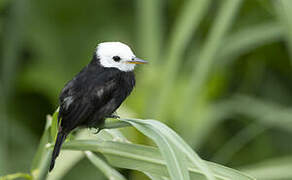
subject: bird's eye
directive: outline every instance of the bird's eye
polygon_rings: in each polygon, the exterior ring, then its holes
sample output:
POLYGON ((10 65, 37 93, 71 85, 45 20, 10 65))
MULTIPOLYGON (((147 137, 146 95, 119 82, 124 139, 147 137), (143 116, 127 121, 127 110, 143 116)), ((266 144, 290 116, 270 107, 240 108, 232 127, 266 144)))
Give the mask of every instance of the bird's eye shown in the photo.
POLYGON ((114 56, 112 59, 117 62, 118 62, 122 59, 118 56, 114 56))

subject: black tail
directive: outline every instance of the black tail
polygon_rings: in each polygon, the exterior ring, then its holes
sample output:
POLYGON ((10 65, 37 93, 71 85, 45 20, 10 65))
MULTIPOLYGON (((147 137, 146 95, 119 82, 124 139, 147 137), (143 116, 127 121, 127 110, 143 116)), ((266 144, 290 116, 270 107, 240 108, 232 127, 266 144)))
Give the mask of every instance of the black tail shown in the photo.
POLYGON ((61 132, 58 132, 57 138, 55 143, 54 148, 52 155, 51 163, 50 165, 49 172, 53 170, 51 169, 53 169, 55 164, 55 160, 58 156, 61 149, 62 144, 66 138, 67 134, 63 132, 59 131, 61 132))

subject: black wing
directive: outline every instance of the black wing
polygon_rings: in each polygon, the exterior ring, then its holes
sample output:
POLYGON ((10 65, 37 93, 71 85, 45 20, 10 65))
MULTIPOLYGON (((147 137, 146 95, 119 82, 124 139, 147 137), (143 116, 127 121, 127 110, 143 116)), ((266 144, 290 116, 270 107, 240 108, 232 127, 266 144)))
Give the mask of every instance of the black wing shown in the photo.
POLYGON ((92 67, 87 67, 82 71, 71 81, 66 85, 62 92, 60 96, 60 109, 59 114, 62 119, 61 126, 63 130, 68 132, 80 125, 82 125, 90 118, 106 106, 118 89, 116 79, 114 78, 118 72, 117 70, 110 71, 99 71, 96 69, 92 69, 92 67))

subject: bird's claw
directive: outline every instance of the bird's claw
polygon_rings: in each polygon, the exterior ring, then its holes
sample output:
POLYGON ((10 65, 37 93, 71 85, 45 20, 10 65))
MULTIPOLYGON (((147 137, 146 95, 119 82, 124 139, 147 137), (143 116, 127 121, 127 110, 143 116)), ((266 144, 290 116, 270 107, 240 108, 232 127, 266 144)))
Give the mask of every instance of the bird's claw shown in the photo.
MULTIPOLYGON (((104 124, 100 127, 96 127, 97 129, 96 130, 98 131, 94 132, 94 134, 98 134, 101 130, 106 129, 108 128, 104 126, 104 124)), ((111 114, 111 115, 104 117, 107 118, 120 119, 120 116, 119 116, 115 114, 111 114)))
POLYGON ((94 134, 97 134, 102 130, 105 128, 101 127, 99 128, 98 129, 97 127, 96 132, 92 133, 94 134))
POLYGON ((107 118, 120 119, 120 116, 113 114, 108 116, 107 117, 107 118))

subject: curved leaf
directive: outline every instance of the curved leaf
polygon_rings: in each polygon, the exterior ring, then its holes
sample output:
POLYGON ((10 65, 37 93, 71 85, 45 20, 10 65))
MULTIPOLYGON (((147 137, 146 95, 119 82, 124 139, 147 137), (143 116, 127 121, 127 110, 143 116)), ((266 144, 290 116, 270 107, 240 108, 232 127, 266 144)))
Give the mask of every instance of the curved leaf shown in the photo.
POLYGON ((111 167, 105 162, 97 156, 93 154, 93 153, 89 151, 85 151, 85 154, 88 159, 99 169, 103 172, 106 177, 111 180, 126 180, 126 178, 121 174, 117 171, 111 167))
POLYGON ((212 174, 208 168, 201 159, 192 149, 187 143, 185 143, 183 139, 179 136, 171 129, 169 128, 164 124, 158 121, 152 120, 148 120, 128 119, 122 119, 120 120, 125 121, 130 123, 134 126, 141 131, 141 129, 140 125, 145 125, 141 127, 150 127, 147 129, 156 129, 156 132, 161 132, 163 136, 167 138, 169 142, 173 143, 174 147, 178 148, 180 150, 181 154, 183 154, 194 164, 204 172, 205 172, 207 178, 210 179, 214 179, 213 175, 212 174))
POLYGON ((120 119, 123 121, 130 123, 137 128, 137 129, 150 138, 157 144, 163 156, 167 163, 167 167, 170 174, 170 177, 174 180, 178 180, 180 179, 185 180, 189 179, 189 175, 185 164, 185 155, 181 153, 177 147, 167 139, 165 135, 158 129, 156 128, 152 128, 151 125, 143 123, 138 123, 141 121, 130 120, 120 119))
MULTIPOLYGON (((160 176, 164 176, 169 177, 169 174, 167 170, 166 163, 163 158, 160 152, 157 148, 149 146, 139 145, 121 142, 106 141, 98 140, 72 140, 74 141, 66 142, 63 146, 64 149, 77 150, 99 152, 103 154, 112 166, 123 168, 131 169, 145 172, 160 176)), ((254 180, 254 179, 236 170, 222 166, 218 164, 204 161, 208 166, 214 173, 215 178, 219 180, 254 180)), ((187 162, 187 164, 191 179, 206 179, 202 170, 198 169, 193 163, 187 162)))

